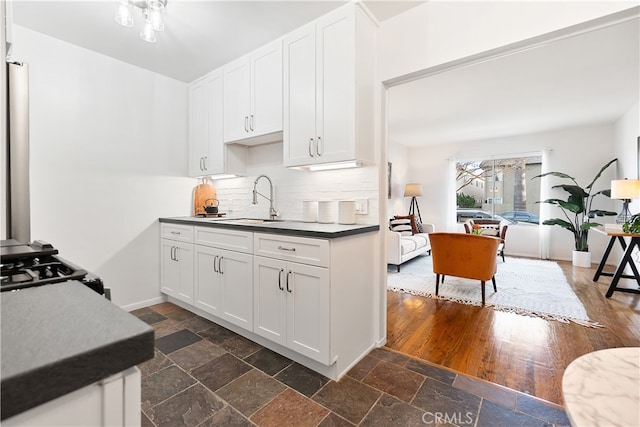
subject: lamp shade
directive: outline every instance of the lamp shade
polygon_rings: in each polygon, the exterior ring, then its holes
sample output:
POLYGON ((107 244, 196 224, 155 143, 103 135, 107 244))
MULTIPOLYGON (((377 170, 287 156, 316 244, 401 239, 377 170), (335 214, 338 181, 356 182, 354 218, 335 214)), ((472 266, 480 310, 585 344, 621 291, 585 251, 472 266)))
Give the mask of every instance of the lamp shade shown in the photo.
POLYGON ((423 195, 422 185, 417 183, 410 183, 405 185, 404 197, 419 197, 423 195))
POLYGON ((636 199, 640 198, 640 180, 631 180, 626 179, 622 180, 611 180, 611 199, 636 199))

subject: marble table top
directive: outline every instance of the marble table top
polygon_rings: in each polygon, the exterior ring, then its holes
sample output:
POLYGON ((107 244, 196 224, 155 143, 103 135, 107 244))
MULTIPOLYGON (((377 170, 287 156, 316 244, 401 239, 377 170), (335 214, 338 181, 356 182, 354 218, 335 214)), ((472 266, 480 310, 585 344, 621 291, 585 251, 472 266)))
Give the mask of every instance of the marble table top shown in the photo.
POLYGON ((594 427, 603 426, 611 427, 618 426, 640 426, 640 347, 627 347, 601 350, 586 354, 576 359, 568 366, 563 375, 562 388, 566 412, 573 427, 584 426, 594 427))

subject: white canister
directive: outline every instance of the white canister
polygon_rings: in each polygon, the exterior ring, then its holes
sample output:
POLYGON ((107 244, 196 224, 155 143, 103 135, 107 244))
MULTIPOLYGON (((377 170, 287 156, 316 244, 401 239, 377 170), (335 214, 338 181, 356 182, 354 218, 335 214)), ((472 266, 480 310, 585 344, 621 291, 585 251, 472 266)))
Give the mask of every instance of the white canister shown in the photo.
POLYGON ((334 223, 333 214, 333 201, 329 200, 320 200, 318 203, 318 223, 334 223))
POLYGON ((356 211, 355 200, 340 200, 338 203, 338 224, 355 224, 356 220, 356 211))
POLYGON ((318 222, 318 201, 314 200, 303 200, 303 222, 318 222))

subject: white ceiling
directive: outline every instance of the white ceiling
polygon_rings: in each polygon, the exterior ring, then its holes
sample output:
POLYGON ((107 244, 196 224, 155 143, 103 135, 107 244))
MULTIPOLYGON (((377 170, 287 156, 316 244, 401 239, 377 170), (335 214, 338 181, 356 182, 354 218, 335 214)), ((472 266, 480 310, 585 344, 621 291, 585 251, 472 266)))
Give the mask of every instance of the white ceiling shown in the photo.
POLYGON ((448 71, 389 89, 388 126, 390 143, 399 143, 406 146, 418 146, 495 138, 597 123, 613 122, 639 101, 640 63, 640 20, 636 19, 625 23, 560 40, 532 49, 497 59, 448 71))
MULTIPOLYGON (((615 120, 639 101, 640 61, 640 19, 571 37, 511 55, 434 75, 389 89, 388 127, 390 143, 417 146, 493 138, 615 120)), ((185 82, 189 82, 226 63, 344 4, 349 0, 326 1, 310 0, 267 1, 168 0, 165 31, 158 34, 158 42, 152 45, 138 38, 140 18, 131 29, 120 26, 114 20, 116 1, 100 1, 14 0, 13 19, 16 24, 185 82)), ((379 21, 383 21, 425 1, 365 0, 364 3, 379 21)))
MULTIPOLYGON (((189 82, 226 63, 285 34, 346 3, 348 0, 325 1, 311 0, 267 1, 169 0, 166 9, 165 31, 158 33, 158 40, 154 45, 143 41, 139 37, 141 17, 137 8, 133 28, 124 28, 114 21, 117 0, 108 1, 88 0, 83 1, 29 0, 13 0, 13 19, 16 24, 141 67, 185 82, 189 82)), ((374 15, 381 21, 417 5, 424 1, 369 0, 364 2, 374 15)))

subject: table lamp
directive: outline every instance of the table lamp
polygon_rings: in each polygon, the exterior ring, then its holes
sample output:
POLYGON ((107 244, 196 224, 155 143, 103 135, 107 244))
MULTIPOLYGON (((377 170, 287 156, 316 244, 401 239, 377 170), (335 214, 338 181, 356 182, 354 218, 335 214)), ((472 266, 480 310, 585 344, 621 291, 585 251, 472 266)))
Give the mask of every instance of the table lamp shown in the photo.
POLYGON ((616 224, 622 224, 628 221, 632 216, 629 210, 628 206, 631 199, 636 199, 640 198, 640 180, 631 180, 626 179, 622 180, 611 180, 611 198, 623 200, 623 208, 616 220, 616 224))
POLYGON ((417 183, 410 183, 405 185, 404 197, 412 197, 409 210, 409 214, 414 214, 414 217, 417 217, 422 223, 419 207, 417 202, 416 197, 419 197, 423 195, 422 185, 417 183))

